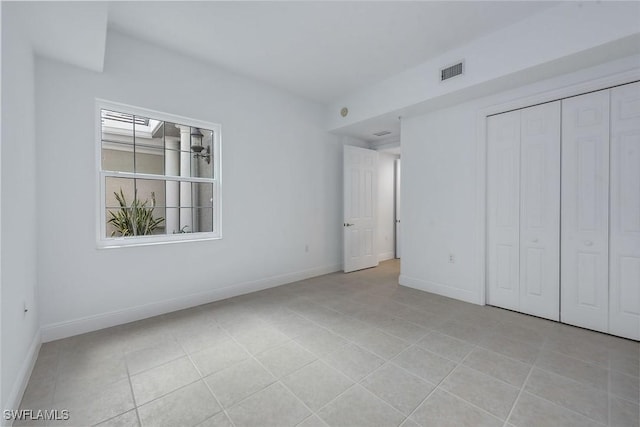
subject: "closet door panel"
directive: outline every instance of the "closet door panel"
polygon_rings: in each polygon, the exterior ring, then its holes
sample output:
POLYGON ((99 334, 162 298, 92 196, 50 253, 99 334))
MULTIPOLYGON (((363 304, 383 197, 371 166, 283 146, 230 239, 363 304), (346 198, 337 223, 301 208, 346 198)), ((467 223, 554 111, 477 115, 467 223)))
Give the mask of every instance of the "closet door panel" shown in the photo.
POLYGON ((605 332, 608 331, 609 292, 608 255, 609 170, 609 91, 605 90, 562 100, 562 160, 561 255, 561 321, 571 324, 605 332))
POLYGON ((520 232, 520 311, 526 313, 554 320, 559 320, 559 266, 560 185, 560 101, 522 109, 521 114, 520 232))
POLYGON ((640 341, 640 83, 634 83, 611 89, 611 167, 610 204, 610 271, 609 332, 640 341))
POLYGON ((487 274, 488 304, 515 310, 519 310, 519 202, 520 180, 520 110, 489 117, 487 121, 488 143, 487 174, 487 202, 488 206, 487 219, 487 274))

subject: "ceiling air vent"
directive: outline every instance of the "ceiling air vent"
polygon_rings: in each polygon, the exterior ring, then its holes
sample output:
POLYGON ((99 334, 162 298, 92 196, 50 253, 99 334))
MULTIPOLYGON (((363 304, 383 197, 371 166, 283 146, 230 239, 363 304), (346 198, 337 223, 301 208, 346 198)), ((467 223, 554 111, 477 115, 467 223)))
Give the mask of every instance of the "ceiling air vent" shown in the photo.
POLYGON ((379 137, 391 134, 391 132, 389 131, 384 130, 379 132, 373 133, 374 136, 378 136, 379 137))
POLYGON ((463 74, 464 70, 464 60, 458 63, 444 68, 440 70, 440 76, 442 82, 449 79, 463 74))

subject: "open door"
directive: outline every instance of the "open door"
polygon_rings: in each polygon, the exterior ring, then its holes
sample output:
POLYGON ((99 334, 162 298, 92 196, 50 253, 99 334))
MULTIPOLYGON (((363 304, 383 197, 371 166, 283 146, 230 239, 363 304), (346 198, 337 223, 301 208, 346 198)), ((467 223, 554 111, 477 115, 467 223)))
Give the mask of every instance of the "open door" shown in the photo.
POLYGON ((344 215, 343 230, 344 252, 344 273, 371 267, 378 265, 377 241, 377 168, 378 152, 371 150, 349 146, 344 146, 344 215))

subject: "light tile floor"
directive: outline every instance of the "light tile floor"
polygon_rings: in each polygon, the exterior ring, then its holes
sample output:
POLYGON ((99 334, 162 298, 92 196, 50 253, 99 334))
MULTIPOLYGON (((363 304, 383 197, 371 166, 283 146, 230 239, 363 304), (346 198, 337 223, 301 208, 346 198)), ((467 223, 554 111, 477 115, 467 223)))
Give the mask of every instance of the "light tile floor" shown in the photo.
POLYGON ((23 409, 69 409, 70 420, 49 425, 152 426, 348 426, 603 426, 639 426, 640 347, 638 343, 496 308, 477 306, 397 285, 399 262, 390 260, 373 269, 348 274, 336 273, 43 345, 21 405, 23 409))

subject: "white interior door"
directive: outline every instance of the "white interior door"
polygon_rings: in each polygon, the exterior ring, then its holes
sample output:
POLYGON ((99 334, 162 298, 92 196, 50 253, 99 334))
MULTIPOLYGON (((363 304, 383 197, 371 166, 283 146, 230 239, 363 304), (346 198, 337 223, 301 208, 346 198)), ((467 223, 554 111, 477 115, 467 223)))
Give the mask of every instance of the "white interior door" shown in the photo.
POLYGON ((348 272, 376 266, 378 262, 376 227, 377 223, 377 168, 378 152, 371 150, 349 146, 344 146, 344 221, 343 225, 344 255, 344 271, 348 272))
POLYGON ((487 300, 488 304, 515 310, 519 310, 519 203, 520 181, 520 110, 488 117, 487 122, 488 149, 487 166, 487 276, 487 300))
POLYGON ((561 256, 561 320, 566 323, 606 332, 608 331, 609 291, 608 257, 609 169, 609 91, 605 90, 562 100, 562 161, 561 256))
POLYGON ((560 101, 521 109, 520 185, 520 268, 519 311, 554 320, 559 321, 560 225, 560 101))
POLYGON ((401 160, 396 158, 395 163, 395 258, 401 258, 401 194, 400 190, 401 186, 401 160))
POLYGON ((609 329, 611 333, 640 341, 640 83, 634 83, 611 89, 611 176, 610 191, 610 258, 609 329))

